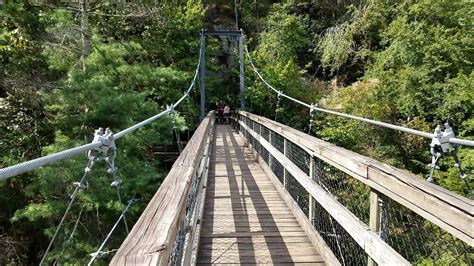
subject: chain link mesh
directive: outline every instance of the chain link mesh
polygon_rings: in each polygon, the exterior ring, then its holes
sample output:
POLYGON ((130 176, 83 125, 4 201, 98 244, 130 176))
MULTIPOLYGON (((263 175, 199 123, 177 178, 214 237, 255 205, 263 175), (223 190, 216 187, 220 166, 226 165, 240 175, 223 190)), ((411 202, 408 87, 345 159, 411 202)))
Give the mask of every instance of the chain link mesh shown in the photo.
POLYGON ((368 261, 368 258, 365 252, 349 234, 345 230, 340 224, 333 219, 329 212, 327 212, 313 197, 312 199, 314 208, 314 212, 312 224, 324 240, 338 260, 343 265, 366 265, 368 261))
POLYGON ((286 189, 297 203, 298 205, 305 214, 307 217, 309 214, 309 195, 305 188, 287 171, 285 169, 286 173, 286 182, 285 187, 286 189))
POLYGON ((398 203, 390 199, 385 198, 381 208, 386 217, 383 221, 381 226, 386 233, 386 242, 404 257, 413 264, 424 265, 473 265, 474 261, 474 248, 463 242, 439 227, 398 203))
POLYGON ((263 126, 261 126, 261 130, 260 134, 265 140, 269 141, 270 131, 267 127, 263 126))
POLYGON ((271 161, 270 168, 275 175, 279 180, 282 184, 284 181, 284 172, 285 170, 282 164, 276 160, 273 156, 270 157, 272 157, 271 161))
POLYGON ((271 142, 272 146, 276 148, 279 152, 284 153, 284 137, 283 137, 279 134, 273 131, 271 131, 271 142))
POLYGON ((297 166, 309 176, 310 172, 310 157, 308 153, 300 147, 292 142, 291 141, 287 141, 287 145, 286 156, 288 158, 297 166))
POLYGON ((313 178, 317 183, 363 222, 368 225, 370 212, 370 203, 369 199, 370 191, 370 187, 362 183, 318 158, 314 158, 314 164, 313 168, 314 174, 313 178))

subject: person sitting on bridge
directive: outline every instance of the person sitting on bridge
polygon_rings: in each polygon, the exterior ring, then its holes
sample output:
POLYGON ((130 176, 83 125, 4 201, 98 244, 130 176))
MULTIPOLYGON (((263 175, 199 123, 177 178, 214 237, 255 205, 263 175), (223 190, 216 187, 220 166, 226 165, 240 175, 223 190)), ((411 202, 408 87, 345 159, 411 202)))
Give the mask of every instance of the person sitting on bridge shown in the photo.
POLYGON ((230 108, 228 104, 226 104, 223 111, 223 116, 226 124, 230 123, 229 122, 230 114, 230 108))

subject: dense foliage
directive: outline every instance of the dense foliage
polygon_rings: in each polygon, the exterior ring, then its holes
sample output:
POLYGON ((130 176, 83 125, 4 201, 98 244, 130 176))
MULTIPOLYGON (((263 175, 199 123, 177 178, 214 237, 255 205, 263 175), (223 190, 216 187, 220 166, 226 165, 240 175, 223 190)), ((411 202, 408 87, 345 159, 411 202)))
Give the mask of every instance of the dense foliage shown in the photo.
MULTIPOLYGON (((109 127, 115 132, 157 113, 182 95, 192 77, 199 50, 199 30, 204 29, 235 29, 234 6, 224 1, 180 1, 146 1, 136 4, 119 1, 25 1, 4 1, 0 8, 0 168, 91 141, 94 130, 99 127, 109 127), (87 13, 79 3, 87 4, 87 13)), ((358 0, 330 1, 288 1, 277 3, 273 1, 240 1, 238 23, 246 33, 246 41, 256 65, 270 84, 293 97, 331 109, 429 132, 448 120, 459 137, 474 139, 474 80, 473 5, 467 0, 448 1, 362 1, 358 0)), ((88 160, 83 156, 79 156, 0 182, 0 264, 38 264, 60 219, 73 189, 72 183, 80 179, 88 160)), ((111 179, 103 162, 94 167, 86 189, 81 191, 47 260, 52 263, 86 264, 91 252, 95 251, 118 216, 121 206, 110 183, 111 179)), ((429 172, 429 142, 418 137, 318 113, 312 126, 311 134, 341 146, 411 171, 426 179, 429 172)), ((171 118, 167 117, 120 140, 116 164, 122 184, 123 200, 136 196, 143 199, 127 213, 130 225, 136 220, 166 174, 166 166, 152 154, 155 147, 172 142, 171 118)), ((238 60, 234 59, 238 52, 234 41, 214 38, 207 41, 207 83, 208 109, 220 101, 238 105, 238 60)), ((272 93, 252 72, 250 64, 246 64, 246 97, 249 110, 308 132, 310 111, 272 93)), ((435 177, 438 185, 465 196, 470 192, 451 158, 443 158, 435 177)), ((198 115, 198 93, 194 93, 179 109, 178 130, 192 129, 198 115)), ((458 154, 468 175, 474 167, 474 152, 463 147, 458 154)), ((111 250, 118 247, 125 237, 125 229, 115 231, 106 249, 111 250)), ((468 184, 473 187, 472 177, 468 177, 468 184)), ((100 261, 105 263, 110 255, 100 261)))
MULTIPOLYGON (((314 102, 326 108, 430 132, 439 124, 449 122, 460 137, 472 139, 474 135, 472 111, 474 106, 473 79, 473 26, 471 17, 474 11, 468 1, 453 1, 448 3, 440 1, 372 1, 366 4, 359 1, 339 1, 333 4, 322 1, 303 3, 291 2, 273 5, 266 20, 267 29, 258 35, 254 55, 265 76, 276 88, 308 103, 314 102)), ((425 178, 430 169, 427 165, 430 161, 429 142, 421 138, 329 115, 317 114, 312 134, 339 145, 419 174, 425 178)), ((284 100, 279 103, 271 92, 262 84, 258 82, 251 85, 249 99, 254 112, 269 116, 288 115, 281 121, 307 131, 309 120, 309 111, 284 100), (273 108, 268 105, 268 97, 274 97, 273 108), (300 110, 300 115, 295 117, 294 110, 300 110)), ((446 158, 441 161, 441 170, 434 174, 439 185, 467 196, 471 190, 459 176, 459 171, 455 168, 453 159, 446 158)), ((461 149, 460 154, 463 165, 469 174, 474 166, 472 149, 461 149)))

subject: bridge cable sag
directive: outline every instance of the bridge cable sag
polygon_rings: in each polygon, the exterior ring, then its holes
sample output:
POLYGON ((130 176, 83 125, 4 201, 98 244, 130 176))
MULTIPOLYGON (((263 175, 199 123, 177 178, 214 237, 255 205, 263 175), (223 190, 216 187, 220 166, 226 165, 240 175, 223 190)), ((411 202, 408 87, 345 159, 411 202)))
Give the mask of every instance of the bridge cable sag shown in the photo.
MULTIPOLYGON (((258 70, 254 63, 246 45, 244 44, 245 51, 250 64, 254 72, 265 85, 279 95, 308 108, 312 110, 326 113, 351 119, 372 124, 383 127, 391 129, 396 130, 430 139, 434 138, 436 134, 421 131, 405 127, 395 125, 384 122, 379 121, 356 116, 343 113, 326 109, 310 104, 304 102, 294 98, 273 87, 267 80, 265 80, 258 70)), ((450 144, 455 144, 467 146, 474 147, 474 140, 461 139, 452 137, 447 140, 450 144)))
MULTIPOLYGON (((94 149, 98 149, 104 145, 104 143, 100 141, 92 141, 91 143, 83 145, 62 151, 24 162, 6 167, 0 169, 0 181, 40 167, 50 163, 66 159, 71 157, 94 149)), ((166 114, 171 112, 184 100, 189 97, 190 92, 195 86, 200 67, 201 55, 202 49, 200 49, 198 61, 193 78, 190 85, 181 98, 165 110, 151 117, 125 129, 113 135, 113 138, 116 140, 140 128, 153 122, 166 114)), ((203 44, 203 40, 201 40, 200 47, 202 48, 203 44)))
MULTIPOLYGON (((104 242, 99 249, 99 252, 121 219, 123 219, 127 233, 129 232, 127 223, 125 217, 125 213, 129 206, 137 200, 133 199, 129 201, 128 205, 124 207, 122 202, 119 188, 121 182, 115 175, 116 170, 114 162, 116 151, 115 140, 116 140, 136 130, 137 129, 153 122, 159 118, 171 112, 184 100, 189 97, 190 92, 195 86, 200 66, 201 53, 202 49, 200 49, 198 61, 193 78, 190 85, 181 98, 162 112, 114 134, 107 128, 105 135, 102 128, 95 131, 94 140, 90 143, 48 155, 21 163, 0 169, 0 181, 37 168, 50 163, 66 159, 84 152, 88 152, 89 159, 83 175, 79 182, 74 183, 76 188, 69 198, 71 198, 58 226, 41 260, 40 265, 43 264, 64 222, 66 217, 70 210, 78 194, 79 190, 85 188, 84 182, 91 171, 96 162, 104 158, 109 165, 108 172, 114 179, 111 186, 116 188, 118 199, 122 205, 120 218, 114 226, 104 242), (104 156, 110 148, 113 152, 112 156, 104 156), (100 152, 99 156, 92 155, 93 150, 100 152)), ((92 262, 96 258, 99 253, 93 256, 92 262)), ((201 48, 204 42, 201 39, 200 46, 201 48)))
POLYGON ((461 165, 461 162, 457 156, 459 145, 474 147, 474 140, 471 140, 456 138, 454 132, 448 123, 444 123, 444 130, 441 132, 441 126, 437 126, 434 133, 430 133, 375 120, 369 119, 335 111, 326 109, 319 107, 315 104, 309 104, 294 98, 273 87, 261 74, 258 70, 253 61, 246 44, 244 43, 245 52, 253 71, 264 84, 274 92, 277 94, 278 99, 277 106, 279 105, 281 97, 284 97, 294 102, 310 109, 310 122, 308 134, 310 134, 315 111, 319 111, 325 113, 347 118, 354 120, 363 122, 386 128, 396 130, 425 138, 431 139, 430 150, 432 157, 432 162, 428 165, 431 169, 430 174, 426 181, 433 183, 435 181, 433 177, 434 170, 438 168, 438 164, 439 158, 445 155, 452 156, 455 162, 455 165, 460 171, 459 177, 464 180, 467 187, 471 191, 470 187, 467 181, 467 175, 461 165))

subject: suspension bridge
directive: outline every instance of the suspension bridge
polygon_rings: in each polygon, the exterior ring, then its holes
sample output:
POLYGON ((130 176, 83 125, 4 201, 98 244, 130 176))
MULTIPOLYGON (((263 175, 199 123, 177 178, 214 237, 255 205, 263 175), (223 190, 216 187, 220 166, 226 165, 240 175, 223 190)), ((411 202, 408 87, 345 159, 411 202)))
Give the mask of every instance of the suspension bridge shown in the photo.
POLYGON ((457 157, 458 146, 474 147, 474 141, 456 138, 450 126, 439 127, 432 133, 425 132, 329 110, 300 101, 276 89, 261 75, 245 45, 243 31, 202 31, 198 64, 192 82, 180 99, 158 114, 114 134, 110 129, 97 129, 91 143, 22 163, 0 169, 0 181, 51 163, 86 153, 89 159, 80 181, 74 184, 75 189, 40 264, 46 264, 46 259, 70 209, 96 163, 105 160, 120 202, 120 185, 114 161, 120 138, 165 116, 174 112, 196 86, 197 77, 200 73, 200 124, 137 222, 129 229, 126 219, 126 211, 138 200, 133 198, 124 203, 116 222, 96 252, 91 254, 89 265, 95 264, 105 253, 116 252, 110 265, 157 265, 226 264, 377 265, 440 264, 472 265, 474 252, 473 229, 473 201, 431 183, 438 161, 444 156, 453 156, 462 179, 468 179, 457 157), (337 146, 267 118, 245 111, 244 90, 244 54, 256 75, 279 98, 288 99, 308 108, 312 120, 316 111, 339 116, 431 139, 432 170, 427 182, 411 173, 337 146), (240 60, 240 110, 233 113, 228 124, 217 124, 214 112, 205 113, 205 41, 207 36, 222 36, 233 36, 238 39, 240 60), (122 221, 129 234, 120 247, 111 247, 104 251, 108 240, 122 221))

